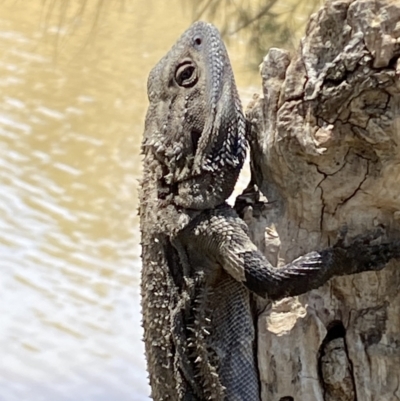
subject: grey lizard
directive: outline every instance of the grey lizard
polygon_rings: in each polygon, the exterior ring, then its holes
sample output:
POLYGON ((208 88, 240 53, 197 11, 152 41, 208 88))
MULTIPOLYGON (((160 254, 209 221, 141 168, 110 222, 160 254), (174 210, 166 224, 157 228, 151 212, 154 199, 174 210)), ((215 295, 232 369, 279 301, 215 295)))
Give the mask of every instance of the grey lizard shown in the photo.
POLYGON ((144 156, 140 198, 141 239, 143 264, 141 286, 143 321, 145 347, 153 399, 157 401, 200 400, 256 401, 260 399, 259 379, 255 350, 255 331, 251 299, 252 293, 273 300, 303 293, 320 286, 333 276, 380 269, 392 258, 400 256, 399 241, 375 246, 358 241, 345 248, 342 243, 333 248, 307 254, 279 269, 273 267, 249 239, 246 225, 225 201, 231 194, 244 160, 246 151, 246 123, 227 52, 217 29, 210 24, 196 21, 178 40, 172 48, 151 71, 148 81, 149 108, 146 117, 142 151, 144 156))

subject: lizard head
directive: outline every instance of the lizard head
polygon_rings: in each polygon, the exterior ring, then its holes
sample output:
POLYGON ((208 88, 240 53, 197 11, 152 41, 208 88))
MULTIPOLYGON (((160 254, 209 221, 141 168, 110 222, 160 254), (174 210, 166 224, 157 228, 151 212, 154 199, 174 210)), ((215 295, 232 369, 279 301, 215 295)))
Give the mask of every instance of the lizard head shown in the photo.
POLYGON ((244 160, 246 151, 246 123, 243 113, 227 51, 217 29, 209 23, 196 22, 181 36, 172 48, 151 71, 148 81, 148 95, 150 103, 146 118, 144 139, 142 149, 145 155, 149 154, 163 166, 159 179, 162 184, 164 196, 169 196, 172 203, 185 208, 196 209, 205 209, 214 207, 222 203, 231 194, 244 160))

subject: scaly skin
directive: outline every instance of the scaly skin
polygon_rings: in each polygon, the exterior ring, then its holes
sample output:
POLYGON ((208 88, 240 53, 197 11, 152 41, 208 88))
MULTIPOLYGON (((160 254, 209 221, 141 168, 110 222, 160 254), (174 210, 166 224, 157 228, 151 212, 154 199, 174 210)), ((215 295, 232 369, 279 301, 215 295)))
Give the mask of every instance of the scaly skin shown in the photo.
POLYGON ((186 31, 167 54, 151 71, 148 82, 149 107, 146 118, 142 151, 144 155, 140 200, 143 266, 141 288, 145 347, 153 399, 157 401, 188 401, 219 400, 236 401, 259 400, 259 382, 255 351, 255 333, 250 298, 252 293, 272 299, 301 294, 321 285, 333 276, 380 269, 392 258, 400 256, 399 242, 372 246, 359 240, 347 248, 341 246, 305 255, 280 269, 273 268, 248 237, 246 225, 225 202, 232 192, 244 159, 246 125, 227 53, 216 27, 198 21, 186 31))
MULTIPOLYGON (((148 81, 148 94, 150 103, 146 118, 142 150, 144 157, 144 169, 140 198, 143 268, 142 283, 143 324, 145 331, 145 341, 153 399, 158 400, 204 399, 203 379, 193 377, 194 371, 193 362, 189 357, 188 328, 190 317, 184 312, 198 295, 201 279, 189 277, 185 254, 176 236, 201 210, 213 208, 222 203, 231 194, 245 157, 245 133, 246 125, 226 49, 217 30, 211 25, 199 22, 188 29, 169 52, 151 71, 148 81)), ((212 392, 222 397, 223 389, 218 380, 219 390, 213 387, 212 392)))

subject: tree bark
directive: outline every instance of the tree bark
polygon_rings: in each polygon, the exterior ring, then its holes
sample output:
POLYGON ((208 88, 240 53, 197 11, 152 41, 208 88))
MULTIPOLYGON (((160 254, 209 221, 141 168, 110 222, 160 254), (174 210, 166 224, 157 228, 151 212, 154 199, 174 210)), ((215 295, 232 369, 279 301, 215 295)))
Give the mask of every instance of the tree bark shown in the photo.
MULTIPOLYGON (((310 19, 305 37, 293 58, 284 50, 271 48, 262 65, 263 94, 254 99, 247 112, 251 125, 251 160, 253 181, 267 198, 267 203, 257 202, 245 209, 244 215, 256 243, 277 266, 310 251, 332 246, 343 231, 347 230, 345 241, 368 231, 382 233, 377 240, 388 240, 399 237, 400 205, 400 80, 400 1, 382 0, 330 1, 310 19)), ((325 286, 301 296, 265 305, 258 319, 258 355, 263 401, 355 401, 391 401, 400 399, 400 265, 392 262, 384 270, 331 279, 325 286)))

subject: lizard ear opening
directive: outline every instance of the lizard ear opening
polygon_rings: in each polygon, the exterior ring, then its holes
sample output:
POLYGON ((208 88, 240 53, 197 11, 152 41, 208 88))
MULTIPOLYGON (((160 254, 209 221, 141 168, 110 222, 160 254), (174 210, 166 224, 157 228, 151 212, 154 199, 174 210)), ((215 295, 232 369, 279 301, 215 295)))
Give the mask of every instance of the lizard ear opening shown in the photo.
POLYGON ((198 130, 194 129, 192 129, 190 134, 191 134, 192 145, 193 149, 193 155, 195 155, 197 151, 198 145, 202 132, 198 130))

